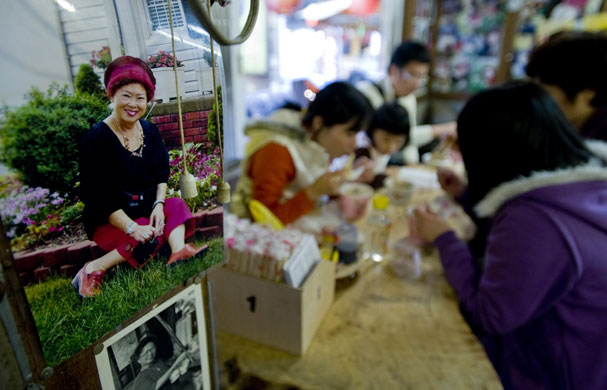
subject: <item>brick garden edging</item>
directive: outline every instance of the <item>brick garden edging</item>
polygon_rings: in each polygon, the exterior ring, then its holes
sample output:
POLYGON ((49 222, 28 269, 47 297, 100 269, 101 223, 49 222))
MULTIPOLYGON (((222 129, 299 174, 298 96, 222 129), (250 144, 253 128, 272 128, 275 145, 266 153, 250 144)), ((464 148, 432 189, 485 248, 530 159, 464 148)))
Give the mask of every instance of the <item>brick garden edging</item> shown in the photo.
MULTIPOLYGON (((69 277, 73 277, 86 262, 102 256, 105 252, 92 241, 87 240, 81 242, 63 245, 58 247, 47 248, 31 252, 17 253, 14 256, 15 267, 23 285, 44 281, 53 273, 69 277)), ((187 221, 188 227, 196 231, 196 235, 206 238, 221 237, 223 229, 223 206, 210 210, 205 210, 194 213, 194 218, 187 221)))

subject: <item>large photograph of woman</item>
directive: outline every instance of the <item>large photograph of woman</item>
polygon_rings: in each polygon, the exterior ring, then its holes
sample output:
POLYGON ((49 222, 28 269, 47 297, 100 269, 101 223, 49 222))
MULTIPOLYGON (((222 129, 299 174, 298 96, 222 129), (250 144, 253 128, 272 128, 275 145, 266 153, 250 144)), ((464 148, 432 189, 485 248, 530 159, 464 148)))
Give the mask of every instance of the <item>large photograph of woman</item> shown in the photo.
MULTIPOLYGON (((0 103, 0 240, 15 288, 19 288, 19 302, 12 302, 24 311, 34 331, 25 332, 41 362, 34 372, 49 366, 59 372, 73 356, 112 334, 117 325, 124 324, 153 302, 162 301, 223 258, 223 207, 217 200, 217 189, 223 175, 217 118, 222 118, 221 97, 206 75, 212 72, 208 58, 209 40, 194 49, 179 41, 173 49, 167 25, 136 37, 122 32, 133 24, 150 27, 149 12, 127 17, 129 6, 99 1, 41 2, 2 2, 2 14, 11 15, 8 31, 22 37, 22 46, 6 40, 2 47, 15 56, 2 59, 5 68, 0 103), (192 190, 182 194, 180 182, 187 172, 192 190), (91 25, 91 19, 108 26, 102 29, 91 25)), ((219 86, 224 75, 220 59, 215 67, 219 86)), ((163 10, 167 2, 153 6, 163 10)))
POLYGON ((169 174, 169 155, 156 125, 141 119, 146 112, 148 102, 153 99, 155 90, 155 79, 152 71, 142 59, 129 56, 121 56, 108 65, 104 78, 107 93, 113 107, 112 113, 86 133, 80 145, 80 159, 81 197, 84 204, 83 218, 87 234, 106 254, 85 264, 71 282, 81 297, 92 297, 100 293, 100 287, 108 269, 126 260, 133 268, 140 268, 168 241, 171 253, 166 265, 173 266, 202 252, 207 246, 195 247, 184 242, 185 236, 193 234, 192 229, 186 230, 185 222, 193 216, 182 198, 166 199, 169 174))

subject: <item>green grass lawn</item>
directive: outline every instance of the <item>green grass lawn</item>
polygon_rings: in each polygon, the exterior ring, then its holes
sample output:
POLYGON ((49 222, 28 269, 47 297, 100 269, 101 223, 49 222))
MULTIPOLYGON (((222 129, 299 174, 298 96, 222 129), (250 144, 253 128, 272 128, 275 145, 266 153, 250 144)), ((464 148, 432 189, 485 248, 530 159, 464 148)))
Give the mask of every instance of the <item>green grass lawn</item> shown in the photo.
MULTIPOLYGON (((90 345, 143 308, 192 276, 196 275, 222 260, 223 256, 223 238, 218 238, 208 242, 209 247, 203 255, 172 268, 166 266, 166 258, 158 256, 141 269, 135 270, 124 263, 108 273, 102 286, 102 293, 94 298, 81 300, 74 288, 70 285, 71 279, 55 276, 44 282, 24 288, 34 317, 46 362, 50 366, 54 366, 90 345)), ((200 241, 193 243, 197 246, 205 242, 200 241)))

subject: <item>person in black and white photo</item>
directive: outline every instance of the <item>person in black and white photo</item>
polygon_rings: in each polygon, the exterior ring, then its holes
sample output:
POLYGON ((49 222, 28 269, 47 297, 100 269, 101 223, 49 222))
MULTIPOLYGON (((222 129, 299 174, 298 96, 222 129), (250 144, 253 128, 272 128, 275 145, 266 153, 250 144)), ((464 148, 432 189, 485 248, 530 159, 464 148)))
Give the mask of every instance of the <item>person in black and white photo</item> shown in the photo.
POLYGON ((201 355, 194 297, 179 300, 122 337, 107 348, 107 355, 115 389, 144 390, 203 389, 203 384, 201 364, 201 355))

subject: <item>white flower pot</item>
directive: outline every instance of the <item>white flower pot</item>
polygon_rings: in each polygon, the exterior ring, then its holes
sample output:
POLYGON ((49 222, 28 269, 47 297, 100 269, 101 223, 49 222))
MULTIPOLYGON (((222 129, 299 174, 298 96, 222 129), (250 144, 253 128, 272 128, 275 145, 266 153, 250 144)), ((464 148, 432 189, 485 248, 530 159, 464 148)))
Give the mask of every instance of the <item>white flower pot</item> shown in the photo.
MULTIPOLYGON (((164 68, 154 68, 152 70, 156 79, 156 87, 154 99, 164 103, 177 98, 176 88, 173 67, 166 67, 164 68)), ((185 94, 185 88, 184 67, 179 67, 177 70, 179 90, 179 94, 183 100, 185 94)))

